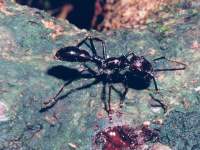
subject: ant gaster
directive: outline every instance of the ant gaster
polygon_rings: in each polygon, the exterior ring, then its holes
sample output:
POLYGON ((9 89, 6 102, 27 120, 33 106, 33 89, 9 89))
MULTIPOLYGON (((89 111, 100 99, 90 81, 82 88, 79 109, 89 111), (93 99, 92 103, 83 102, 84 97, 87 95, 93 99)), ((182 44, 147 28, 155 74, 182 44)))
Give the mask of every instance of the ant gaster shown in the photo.
MULTIPOLYGON (((149 61, 143 56, 138 56, 131 52, 121 56, 117 57, 111 57, 107 58, 106 50, 105 46, 105 42, 99 38, 95 37, 88 36, 75 46, 71 46, 62 48, 57 51, 54 57, 62 61, 77 62, 81 62, 84 66, 88 72, 91 77, 96 79, 95 83, 103 82, 102 98, 103 103, 104 101, 105 110, 109 113, 111 109, 110 103, 111 99, 111 89, 117 91, 115 87, 111 84, 116 83, 122 83, 125 89, 124 92, 121 92, 120 104, 122 104, 126 94, 127 94, 129 82, 131 82, 131 77, 139 77, 145 81, 149 81, 153 80, 154 85, 157 92, 158 90, 157 84, 154 76, 155 72, 160 71, 184 70, 187 66, 183 63, 179 62, 162 57, 152 60, 157 61, 162 59, 182 65, 180 68, 160 69, 154 69, 149 61), (94 45, 94 41, 100 42, 103 48, 103 56, 99 56, 94 45), (92 69, 84 63, 90 62, 95 64, 98 69, 97 71, 92 69), (105 99, 106 88, 107 84, 109 87, 109 95, 107 103, 105 99), (85 50, 80 48, 84 44, 90 48, 92 54, 85 50), (89 41, 89 44, 86 42, 89 41)), ((63 90, 68 83, 65 83, 60 89, 54 97, 49 100, 44 102, 42 110, 45 110, 53 106, 57 102, 57 98, 63 90)), ((80 87, 76 89, 81 89, 80 87)))

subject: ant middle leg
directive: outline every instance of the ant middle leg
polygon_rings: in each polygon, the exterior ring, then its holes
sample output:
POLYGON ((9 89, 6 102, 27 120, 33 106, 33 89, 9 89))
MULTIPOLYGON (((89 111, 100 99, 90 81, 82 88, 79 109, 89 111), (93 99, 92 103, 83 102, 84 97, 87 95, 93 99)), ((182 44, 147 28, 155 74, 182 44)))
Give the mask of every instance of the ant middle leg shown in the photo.
POLYGON ((117 89, 112 85, 111 86, 112 89, 119 95, 120 99, 119 107, 122 108, 126 95, 128 91, 128 86, 123 84, 124 87, 124 91, 122 92, 117 89))
POLYGON ((126 83, 124 86, 124 92, 122 94, 120 101, 120 108, 122 108, 126 95, 128 92, 128 85, 126 83))
POLYGON ((112 85, 110 83, 109 87, 109 91, 108 104, 109 114, 112 110, 111 109, 111 95, 112 85))
POLYGON ((105 111, 108 113, 108 116, 110 112, 109 111, 109 106, 107 105, 106 98, 106 89, 107 85, 104 81, 103 84, 101 95, 101 99, 104 105, 104 107, 105 111))
POLYGON ((108 100, 109 112, 113 111, 112 110, 111 107, 111 91, 113 90, 120 96, 120 100, 119 107, 122 108, 125 98, 126 95, 128 91, 128 85, 124 85, 125 90, 122 92, 118 90, 111 84, 109 86, 109 96, 108 100))

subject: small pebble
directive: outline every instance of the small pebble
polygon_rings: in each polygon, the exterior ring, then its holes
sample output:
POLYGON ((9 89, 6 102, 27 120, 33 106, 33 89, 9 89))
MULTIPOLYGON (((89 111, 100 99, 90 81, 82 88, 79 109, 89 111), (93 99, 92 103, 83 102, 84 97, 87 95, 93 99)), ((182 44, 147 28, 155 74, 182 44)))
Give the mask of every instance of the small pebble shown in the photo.
POLYGON ((200 90, 200 86, 199 86, 193 90, 197 91, 195 92, 199 92, 200 90))
POLYGON ((9 120, 8 119, 7 115, 6 114, 8 110, 8 107, 2 102, 0 102, 0 122, 5 121, 9 120))
POLYGON ((151 110, 155 113, 160 113, 161 109, 160 107, 155 107, 153 108, 152 106, 151 110))
POLYGON ((149 127, 151 123, 150 121, 144 121, 143 124, 144 127, 149 127))
POLYGON ((76 149, 78 148, 76 144, 70 143, 68 143, 68 144, 71 148, 76 149))
POLYGON ((150 150, 173 150, 171 148, 167 146, 160 143, 155 143, 150 150))

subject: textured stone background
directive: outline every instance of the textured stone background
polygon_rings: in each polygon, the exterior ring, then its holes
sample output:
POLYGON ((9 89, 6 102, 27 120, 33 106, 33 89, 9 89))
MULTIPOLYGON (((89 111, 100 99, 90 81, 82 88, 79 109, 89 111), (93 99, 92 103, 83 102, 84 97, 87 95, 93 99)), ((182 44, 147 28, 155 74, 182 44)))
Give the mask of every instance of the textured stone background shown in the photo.
MULTIPOLYGON (((145 121, 149 121, 161 119, 164 120, 164 124, 161 128, 161 143, 168 145, 173 149, 183 150, 186 146, 188 150, 198 150, 200 146, 199 104, 200 102, 200 80, 199 76, 200 70, 200 16, 198 7, 182 8, 182 4, 178 5, 173 9, 183 9, 179 13, 171 11, 174 17, 162 18, 158 21, 150 24, 148 29, 144 31, 134 30, 117 30, 104 33, 99 33, 92 31, 89 33, 84 30, 80 30, 71 25, 66 21, 61 21, 50 17, 44 12, 17 5, 9 1, 4 1, 0 7, 0 94, 0 150, 20 149, 63 150, 74 149, 72 145, 76 145, 76 149, 87 150, 92 148, 92 139, 96 130, 109 126, 118 124, 128 124, 132 126, 136 126, 141 124, 145 121), (181 61, 189 65, 185 71, 161 72, 156 75, 157 80, 160 91, 160 94, 154 93, 153 84, 146 89, 142 90, 130 89, 126 97, 125 103, 122 109, 118 108, 119 98, 116 93, 112 92, 112 107, 115 111, 119 111, 123 114, 119 118, 114 114, 112 123, 110 123, 101 101, 100 96, 102 85, 98 84, 86 89, 80 91, 76 91, 56 103, 56 105, 47 111, 42 113, 39 112, 43 102, 56 93, 59 88, 67 78, 68 68, 78 69, 80 64, 76 63, 63 62, 54 60, 53 56, 58 49, 65 46, 75 45, 88 34, 102 38, 106 43, 108 54, 111 56, 118 56, 132 49, 137 55, 144 55, 149 60, 161 56, 165 56, 172 59, 181 61), (162 108, 154 108, 150 106, 151 98, 148 93, 153 94, 168 106, 168 112, 164 114, 162 108), (67 76, 51 76, 47 72, 53 68, 56 68, 67 76)), ((68 91, 79 86, 84 85, 93 81, 93 79, 81 79, 64 88, 63 96, 68 91)), ((153 67, 173 67, 174 65, 167 62, 160 62, 153 67)), ((100 44, 96 48, 101 49, 100 44)), ((120 85, 115 86, 120 89, 120 85)))

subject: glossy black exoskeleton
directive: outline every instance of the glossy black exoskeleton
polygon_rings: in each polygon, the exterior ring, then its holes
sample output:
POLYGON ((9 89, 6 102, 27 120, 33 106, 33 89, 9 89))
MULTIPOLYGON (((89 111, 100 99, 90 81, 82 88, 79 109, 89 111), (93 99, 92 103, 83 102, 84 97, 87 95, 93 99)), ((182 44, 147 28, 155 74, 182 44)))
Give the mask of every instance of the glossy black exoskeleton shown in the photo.
MULTIPOLYGON (((184 63, 179 62, 168 59, 164 57, 157 58, 152 61, 157 61, 161 59, 164 59, 168 61, 174 62, 182 66, 180 68, 160 69, 154 69, 152 65, 145 57, 136 55, 132 52, 122 55, 118 57, 111 57, 107 58, 106 50, 104 41, 96 37, 92 37, 88 36, 77 45, 68 47, 62 48, 56 52, 55 57, 59 60, 73 62, 82 62, 89 75, 91 75, 91 77, 96 79, 94 82, 95 84, 101 82, 103 83, 102 98, 103 103, 104 101, 105 109, 108 113, 111 109, 110 105, 111 95, 111 89, 117 91, 115 87, 111 84, 116 83, 122 83, 125 89, 124 92, 121 92, 121 100, 120 104, 122 104, 129 87, 134 84, 135 78, 139 79, 145 83, 149 83, 152 79, 153 80, 156 92, 158 89, 157 84, 154 76, 155 72, 160 71, 184 70, 186 66, 184 63), (103 49, 103 56, 99 56, 94 45, 93 41, 101 42, 103 49), (97 70, 92 69, 84 63, 91 62, 97 66, 97 70), (85 44, 91 49, 91 53, 79 47, 83 44, 85 44), (107 84, 109 87, 109 96, 107 103, 105 99, 106 88, 107 84), (89 41, 89 44, 86 42, 89 41)), ((42 109, 46 109, 50 107, 56 103, 58 95, 61 93, 64 88, 69 83, 65 83, 54 97, 48 101, 43 103, 45 104, 42 109)), ((80 87, 77 89, 81 89, 80 87)))
POLYGON ((64 61, 68 61, 83 62, 91 61, 92 59, 92 58, 88 52, 84 50, 79 49, 78 47, 74 47, 70 46, 71 47, 66 47, 61 49, 56 53, 55 57, 60 60, 64 61))

